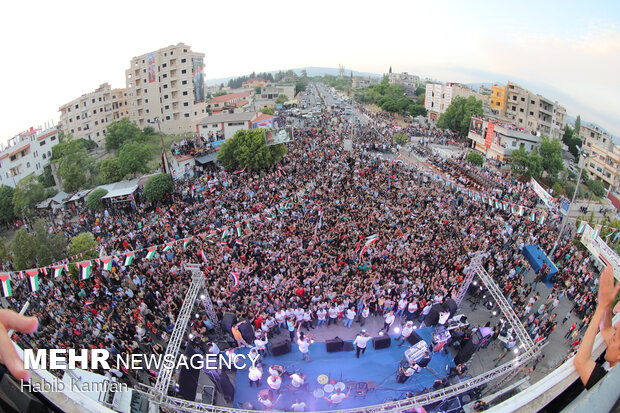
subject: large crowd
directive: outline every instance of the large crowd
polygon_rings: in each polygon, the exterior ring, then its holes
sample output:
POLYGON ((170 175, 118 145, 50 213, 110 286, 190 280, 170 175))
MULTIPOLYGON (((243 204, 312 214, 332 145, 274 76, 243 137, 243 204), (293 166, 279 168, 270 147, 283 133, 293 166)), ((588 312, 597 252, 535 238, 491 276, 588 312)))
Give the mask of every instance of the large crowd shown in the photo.
MULTIPOLYGON (((66 274, 43 280, 41 290, 31 294, 25 282, 8 301, 16 311, 28 299, 31 313, 39 318, 40 326, 35 335, 15 337, 20 346, 38 348, 106 348, 113 353, 162 353, 190 283, 190 274, 183 269, 186 262, 202 263, 208 290, 219 318, 229 311, 252 322, 257 331, 269 334, 299 324, 312 327, 353 319, 357 322, 395 310, 408 319, 419 319, 430 305, 455 295, 463 279, 463 271, 475 251, 487 251, 485 267, 501 287, 535 340, 544 340, 557 327, 556 300, 565 295, 575 302, 575 312, 586 326, 595 294, 594 278, 586 257, 573 246, 571 233, 564 236, 554 258, 560 265, 551 296, 538 299, 524 278, 526 262, 520 252, 523 245, 537 244, 549 252, 557 236, 558 221, 550 218, 542 224, 467 196, 447 181, 457 180, 461 188, 486 191, 469 173, 454 166, 465 162, 462 158, 451 162, 435 155, 429 158, 433 170, 384 160, 375 151, 394 148, 391 137, 399 129, 389 116, 365 113, 374 128, 328 114, 307 121, 304 128, 295 129, 295 140, 287 144, 288 151, 281 164, 264 171, 247 171, 236 175, 211 165, 192 181, 178 182, 174 192, 163 201, 151 205, 137 193, 135 206, 110 205, 100 214, 82 208, 78 219, 61 227, 69 236, 91 231, 108 255, 119 256, 123 253, 195 236, 186 247, 179 241, 166 253, 160 248, 151 260, 142 253, 127 268, 119 258, 109 272, 97 265, 90 279, 77 281, 66 274), (354 152, 343 152, 343 142, 354 130, 354 152), (197 235, 227 228, 229 235, 203 239, 197 235), (359 250, 367 237, 377 234, 378 238, 362 255, 359 250)), ((537 198, 527 185, 499 177, 492 193, 533 208, 537 198)), ((154 373, 122 370, 114 373, 129 383, 154 381, 154 373)), ((437 139, 452 139, 442 131, 411 126, 405 133, 437 139)), ((205 314, 192 322, 191 332, 207 336, 212 328, 205 314)), ((192 139, 174 147, 180 153, 191 153, 209 143, 192 139)))

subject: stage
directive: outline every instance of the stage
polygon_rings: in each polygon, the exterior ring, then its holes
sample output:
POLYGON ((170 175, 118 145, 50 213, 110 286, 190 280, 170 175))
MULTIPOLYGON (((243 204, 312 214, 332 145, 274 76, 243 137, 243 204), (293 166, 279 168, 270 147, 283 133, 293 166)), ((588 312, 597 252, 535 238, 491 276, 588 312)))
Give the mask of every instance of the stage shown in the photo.
MULTIPOLYGON (((288 409, 297 397, 308 405, 307 411, 331 411, 336 409, 353 408, 378 404, 396 399, 404 398, 406 392, 420 392, 426 388, 432 388, 435 379, 447 377, 449 367, 454 366, 453 357, 448 353, 439 352, 433 354, 429 366, 413 376, 405 384, 396 383, 396 370, 405 352, 409 347, 409 342, 399 348, 395 342, 397 335, 392 335, 392 341, 389 348, 374 350, 370 341, 364 355, 357 359, 354 351, 347 351, 328 353, 324 342, 316 342, 310 346, 310 362, 303 361, 297 345, 293 345, 290 353, 279 356, 268 356, 263 359, 264 371, 260 388, 249 387, 248 370, 238 371, 236 375, 234 407, 240 408, 244 403, 249 402, 258 410, 263 410, 263 406, 258 400, 258 390, 267 389, 268 367, 273 364, 281 365, 290 373, 297 372, 305 373, 309 391, 293 391, 288 388, 291 382, 286 373, 282 378, 281 397, 274 410, 288 409), (325 389, 316 380, 321 375, 327 375, 331 385, 342 382, 348 386, 343 393, 349 392, 349 387, 353 385, 349 397, 336 407, 332 405, 323 398, 317 399, 313 393, 316 389, 325 389), (355 398, 355 386, 356 382, 369 382, 369 390, 364 398, 355 398)), ((416 330, 430 347, 433 327, 416 330)), ((248 352, 247 348, 239 352, 248 352)))

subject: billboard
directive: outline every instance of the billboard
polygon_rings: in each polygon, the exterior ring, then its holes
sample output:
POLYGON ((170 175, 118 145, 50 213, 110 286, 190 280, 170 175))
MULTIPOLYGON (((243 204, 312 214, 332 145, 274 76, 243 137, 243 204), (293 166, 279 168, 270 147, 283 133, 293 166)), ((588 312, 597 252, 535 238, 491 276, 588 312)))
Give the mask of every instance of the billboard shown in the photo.
POLYGON ((204 65, 202 58, 193 57, 192 60, 193 84, 194 90, 194 103, 202 102, 206 101, 205 100, 204 79, 204 75, 203 71, 204 65))
POLYGON ((533 178, 531 178, 532 189, 549 209, 554 209, 555 207, 554 200, 552 196, 533 178))
POLYGON ((494 126, 496 126, 492 123, 489 123, 487 129, 487 131, 485 141, 485 146, 488 148, 490 148, 492 144, 494 133, 494 126))
POLYGON ((483 121, 482 119, 472 118, 470 126, 470 131, 477 134, 478 135, 482 136, 483 134, 483 121))
POLYGON ((265 130, 266 145, 272 145, 290 142, 292 139, 293 134, 292 127, 284 127, 286 128, 274 129, 269 129, 265 130))
POLYGON ((148 71, 148 83, 152 83, 155 82, 155 62, 154 53, 150 53, 147 55, 148 71))
POLYGON ((282 127, 281 118, 279 117, 272 117, 274 118, 267 119, 252 123, 252 128, 255 129, 278 129, 282 127))

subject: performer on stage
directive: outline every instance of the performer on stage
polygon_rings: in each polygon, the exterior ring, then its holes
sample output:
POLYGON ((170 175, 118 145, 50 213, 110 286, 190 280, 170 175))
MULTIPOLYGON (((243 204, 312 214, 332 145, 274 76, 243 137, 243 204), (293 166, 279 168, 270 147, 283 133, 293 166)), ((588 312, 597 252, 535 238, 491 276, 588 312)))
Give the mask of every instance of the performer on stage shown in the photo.
POLYGON ((426 351, 424 356, 421 361, 417 364, 422 368, 427 367, 428 363, 429 364, 431 360, 430 352, 426 351))
POLYGON ((358 336, 355 339, 353 343, 356 347, 356 356, 358 359, 360 355, 360 351, 363 355, 364 354, 367 346, 368 341, 372 339, 369 334, 364 331, 366 330, 362 330, 358 336))
POLYGON ((415 373, 421 370, 420 366, 413 360, 409 365, 405 364, 404 366, 399 367, 396 380, 399 383, 404 383, 415 373))
POLYGON ((309 347, 311 343, 311 341, 312 335, 309 335, 305 336, 303 332, 301 330, 301 325, 298 330, 298 337, 299 335, 298 343, 299 349, 302 355, 302 360, 305 360, 309 362, 312 361, 309 357, 309 347))
POLYGON ((413 331, 413 321, 407 321, 405 325, 402 330, 401 336, 402 340, 400 344, 398 344, 399 347, 403 345, 408 337, 410 336, 413 331))
POLYGON ((339 387, 337 387, 335 391, 331 396, 327 397, 324 398, 333 405, 337 405, 341 403, 344 400, 348 398, 350 393, 350 388, 346 395, 341 391, 339 387))

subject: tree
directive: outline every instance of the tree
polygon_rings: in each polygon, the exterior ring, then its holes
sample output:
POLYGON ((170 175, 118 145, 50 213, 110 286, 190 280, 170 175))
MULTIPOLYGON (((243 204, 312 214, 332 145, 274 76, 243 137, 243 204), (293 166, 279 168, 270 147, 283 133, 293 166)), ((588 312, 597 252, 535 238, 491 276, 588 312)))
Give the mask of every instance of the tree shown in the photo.
POLYGON ((575 124, 574 123, 575 128, 574 128, 576 136, 578 137, 580 136, 581 120, 580 115, 578 115, 576 119, 575 124))
POLYGON ((51 169, 51 165, 47 164, 44 168, 44 170, 42 174, 38 176, 38 181, 46 188, 52 187, 56 185, 56 183, 53 175, 51 169))
POLYGON ((562 145, 558 139, 554 139, 550 140, 547 136, 543 135, 541 144, 538 150, 542 161, 542 169, 553 177, 557 176, 557 173, 564 170, 562 155, 562 145))
POLYGON ((255 93, 256 95, 260 95, 262 91, 262 88, 260 87, 256 87, 255 89, 255 93))
POLYGON ((14 269, 18 271, 33 268, 36 266, 36 247, 35 236, 29 233, 23 226, 16 234, 11 246, 11 248, 13 255, 13 261, 14 269))
POLYGON ((307 81, 304 81, 302 78, 295 83, 295 93, 296 95, 301 92, 306 90, 307 85, 307 81))
POLYGON ((392 74, 392 68, 390 65, 389 70, 389 74, 392 74))
POLYGON ((150 150, 145 146, 137 142, 124 144, 119 152, 118 163, 121 175, 124 176, 141 172, 144 173, 149 172, 147 163, 150 158, 150 150))
POLYGON ((83 187, 86 183, 93 167, 94 163, 88 153, 89 148, 93 148, 89 143, 95 144, 93 142, 81 139, 60 143, 52 148, 53 154, 52 160, 58 163, 58 175, 61 179, 63 188, 66 192, 73 192, 83 187))
POLYGON ((233 170, 242 169, 246 167, 253 170, 265 168, 281 161, 286 153, 286 145, 280 144, 267 146, 265 142, 264 130, 255 129, 253 130, 243 130, 237 131, 232 139, 226 141, 222 146, 217 155, 218 159, 226 169, 233 170))
POLYGON ((275 103, 277 104, 281 104, 285 103, 288 99, 288 97, 284 94, 280 94, 276 100, 275 103))
POLYGON ((604 197, 606 194, 606 190, 603 183, 597 179, 592 179, 587 183, 587 187, 598 197, 604 197))
POLYGON ((511 153, 509 163, 511 166, 514 174, 528 180, 533 177, 537 179, 542 171, 542 160, 537 152, 530 154, 528 154, 523 146, 511 153))
POLYGON ((96 211, 103 209, 103 204, 101 200, 108 192, 106 189, 100 188, 91 192, 88 196, 86 202, 87 207, 91 210, 96 211))
POLYGON ((467 160, 471 163, 475 165, 482 166, 484 163, 484 159, 482 155, 476 152, 470 152, 467 156, 467 160))
POLYGON ((453 131, 458 132, 461 137, 466 137, 468 133, 471 119, 473 115, 482 116, 483 112, 482 101, 471 96, 466 99, 460 96, 454 99, 446 111, 446 112, 441 115, 437 123, 438 128, 449 129, 453 131))
POLYGON ((8 261, 11 255, 10 246, 10 244, 5 237, 0 237, 0 266, 8 261))
POLYGON ((126 142, 138 141, 142 140, 142 132, 135 123, 131 122, 128 117, 125 117, 108 125, 105 135, 106 142, 104 147, 108 150, 117 150, 126 142))
POLYGON ((31 175, 18 182, 14 192, 13 198, 14 212, 15 216, 21 216, 29 213, 36 203, 40 202, 47 198, 49 193, 37 179, 34 175, 31 175))
POLYGON ((407 143, 409 142, 409 138, 406 134, 402 133, 396 133, 393 138, 394 142, 398 144, 399 145, 403 146, 407 143))
POLYGON ((73 192, 83 187, 87 180, 87 179, 84 167, 79 163, 82 163, 73 161, 79 159, 77 154, 73 154, 63 158, 58 169, 58 173, 62 180, 63 190, 67 192, 73 192))
POLYGON ((142 131, 143 135, 147 136, 154 135, 156 132, 154 128, 150 126, 147 126, 142 129, 142 131))
POLYGON ((37 266, 47 266, 64 258, 63 252, 67 245, 67 241, 65 235, 62 233, 49 233, 47 223, 43 219, 38 219, 34 226, 37 266))
POLYGON ((161 199, 167 194, 174 190, 174 184, 169 174, 162 173, 153 176, 148 179, 144 187, 143 194, 149 201, 153 202, 161 199))
POLYGON ((82 233, 72 239, 69 244, 67 250, 69 256, 73 256, 81 254, 84 254, 83 259, 94 259, 98 257, 98 251, 96 251, 98 244, 93 234, 89 233, 82 233))
POLYGON ((98 164, 98 168, 100 176, 100 182, 103 184, 107 184, 117 182, 121 180, 123 176, 120 171, 119 161, 117 157, 112 157, 114 158, 109 158, 102 161, 98 164))
POLYGON ((14 209, 13 200, 15 190, 11 187, 3 185, 0 188, 0 222, 7 224, 11 222, 15 219, 15 213, 14 209))
POLYGON ((227 92, 225 91, 219 91, 215 93, 214 96, 215 97, 223 96, 227 94, 227 92))
POLYGON ((273 107, 267 107, 263 108, 259 111, 262 112, 264 114, 270 115, 274 115, 275 113, 275 111, 273 107))

